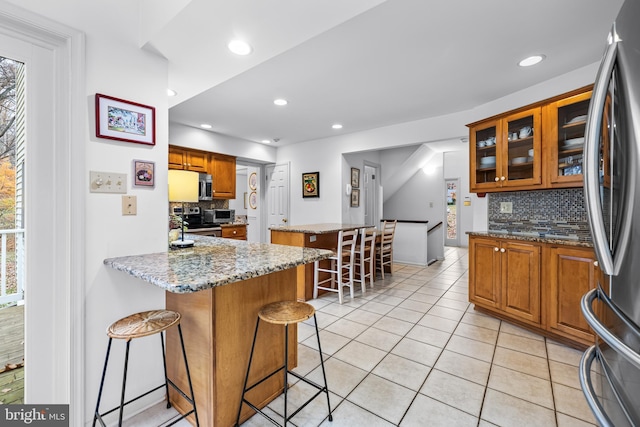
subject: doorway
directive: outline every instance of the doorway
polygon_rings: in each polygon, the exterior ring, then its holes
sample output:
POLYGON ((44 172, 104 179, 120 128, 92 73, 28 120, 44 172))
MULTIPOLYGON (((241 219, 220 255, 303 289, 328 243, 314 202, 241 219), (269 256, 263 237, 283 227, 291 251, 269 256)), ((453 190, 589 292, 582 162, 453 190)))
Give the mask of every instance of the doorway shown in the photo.
POLYGON ((284 226, 289 224, 289 164, 282 164, 266 167, 266 173, 268 186, 266 194, 267 218, 266 237, 265 241, 271 243, 269 229, 272 227, 284 226))
POLYGON ((459 178, 453 179, 445 179, 445 187, 446 215, 447 223, 445 239, 445 246, 460 246, 459 229, 459 211, 458 206, 459 178))
POLYGON ((0 57, 0 385, 0 401, 6 404, 24 404, 24 273, 25 269, 24 256, 23 199, 24 195, 23 180, 25 145, 25 134, 21 131, 25 126, 25 67, 23 63, 10 58, 0 57))
POLYGON ((363 182, 364 196, 363 194, 364 208, 364 224, 370 225, 375 227, 379 227, 380 217, 380 209, 378 209, 378 188, 377 179, 379 175, 378 170, 378 166, 365 163, 364 166, 363 182))

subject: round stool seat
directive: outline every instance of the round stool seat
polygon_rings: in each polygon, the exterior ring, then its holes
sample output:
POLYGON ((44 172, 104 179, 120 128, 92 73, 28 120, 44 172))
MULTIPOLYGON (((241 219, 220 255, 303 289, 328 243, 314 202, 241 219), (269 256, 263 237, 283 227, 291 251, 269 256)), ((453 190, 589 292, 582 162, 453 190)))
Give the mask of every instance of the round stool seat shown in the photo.
POLYGON ((112 338, 128 340, 151 335, 161 332, 180 322, 181 317, 180 313, 168 310, 151 310, 130 315, 115 322, 107 328, 107 335, 112 338))
POLYGON ((268 304, 261 308, 258 314, 259 318, 266 322, 274 324, 284 324, 297 323, 308 319, 314 315, 315 311, 314 307, 307 303, 295 301, 281 301, 268 304))

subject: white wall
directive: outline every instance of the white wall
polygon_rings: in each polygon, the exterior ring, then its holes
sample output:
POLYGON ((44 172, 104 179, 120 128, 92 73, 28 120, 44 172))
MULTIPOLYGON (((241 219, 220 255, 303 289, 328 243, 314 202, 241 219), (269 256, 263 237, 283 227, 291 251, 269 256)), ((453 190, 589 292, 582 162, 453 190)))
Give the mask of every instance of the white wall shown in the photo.
POLYGON ((236 215, 247 215, 247 210, 245 207, 245 195, 248 190, 248 179, 246 166, 242 168, 236 170, 236 199, 229 199, 229 208, 234 209, 236 215))
POLYGON ((276 149, 270 146, 253 142, 216 133, 175 123, 171 123, 169 129, 169 144, 196 149, 235 156, 239 158, 248 159, 258 163, 274 163, 276 159, 276 149))
MULTIPOLYGON (((341 176, 346 177, 343 183, 341 199, 342 210, 341 223, 364 224, 365 208, 363 196, 364 194, 364 166, 366 161, 369 164, 379 164, 380 160, 379 152, 370 152, 350 153, 344 154, 342 162, 341 176), (360 203, 358 207, 351 207, 351 196, 346 194, 346 185, 351 183, 351 167, 360 169, 360 203)), ((375 226, 376 224, 370 224, 375 226)))
MULTIPOLYGON (((418 169, 410 179, 394 194, 384 203, 383 212, 383 218, 388 219, 411 220, 428 220, 431 227, 443 220, 445 211, 443 165, 443 153, 436 153, 426 165, 429 175, 422 169, 418 169)), ((382 168, 387 169, 384 162, 382 168)))
MULTIPOLYGON (((291 216, 291 225, 318 222, 339 222, 341 218, 340 206, 344 200, 343 188, 350 178, 346 167, 339 158, 344 153, 353 153, 393 148, 433 141, 440 141, 468 136, 467 124, 593 83, 599 64, 595 63, 590 65, 470 110, 457 113, 359 132, 351 133, 282 147, 277 150, 277 162, 291 162, 292 167, 291 216), (295 183, 302 172, 321 171, 321 199, 302 200, 299 187, 295 183)), ((486 201, 471 195, 472 226, 469 222, 465 208, 465 227, 471 226, 471 230, 487 230, 487 208, 486 201)), ((455 166, 461 169, 468 168, 468 159, 464 164, 455 166)), ((382 176, 383 186, 385 175, 383 171, 382 176)), ((451 177, 453 172, 449 172, 447 177, 451 177)), ((468 186, 468 176, 464 181, 468 186)))

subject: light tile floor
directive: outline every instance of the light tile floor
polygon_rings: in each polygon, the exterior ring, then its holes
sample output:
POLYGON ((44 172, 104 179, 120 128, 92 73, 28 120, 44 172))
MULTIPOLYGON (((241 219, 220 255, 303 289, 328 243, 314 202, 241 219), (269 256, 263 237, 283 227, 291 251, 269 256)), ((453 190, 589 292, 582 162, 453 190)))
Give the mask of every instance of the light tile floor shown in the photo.
MULTIPOLYGON (((316 307, 334 422, 328 422, 326 400, 322 394, 291 420, 293 426, 447 426, 511 427, 540 426, 593 426, 595 422, 580 390, 577 367, 581 352, 503 321, 477 313, 468 302, 468 256, 465 248, 446 248, 445 260, 426 267, 395 264, 394 273, 376 281, 374 289, 345 300, 343 305, 338 304, 336 294, 330 294, 308 302, 316 307)), ((313 324, 311 320, 299 325, 299 365, 295 371, 318 383, 322 382, 313 324)), ((289 414, 316 390, 293 377, 289 394, 289 414)), ((156 409, 152 408, 129 421, 128 425, 149 425, 156 409)), ((267 411, 282 423, 283 400, 280 396, 269 405, 267 411)), ((244 422, 243 427, 259 427, 272 425, 259 414, 244 422)))

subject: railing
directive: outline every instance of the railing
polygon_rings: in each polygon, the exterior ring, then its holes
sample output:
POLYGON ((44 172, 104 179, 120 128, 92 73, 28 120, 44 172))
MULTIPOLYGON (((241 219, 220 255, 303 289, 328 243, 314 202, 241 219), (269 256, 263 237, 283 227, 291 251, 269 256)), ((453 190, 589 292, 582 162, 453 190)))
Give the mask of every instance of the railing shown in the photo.
POLYGON ((9 230, 0 230, 0 305, 20 301, 24 299, 24 229, 13 229, 9 230), (12 249, 8 249, 7 240, 7 236, 13 234, 15 238, 15 243, 12 249), (13 271, 9 274, 7 267, 8 264, 12 265, 13 271), (11 280, 7 280, 10 275, 11 280))

